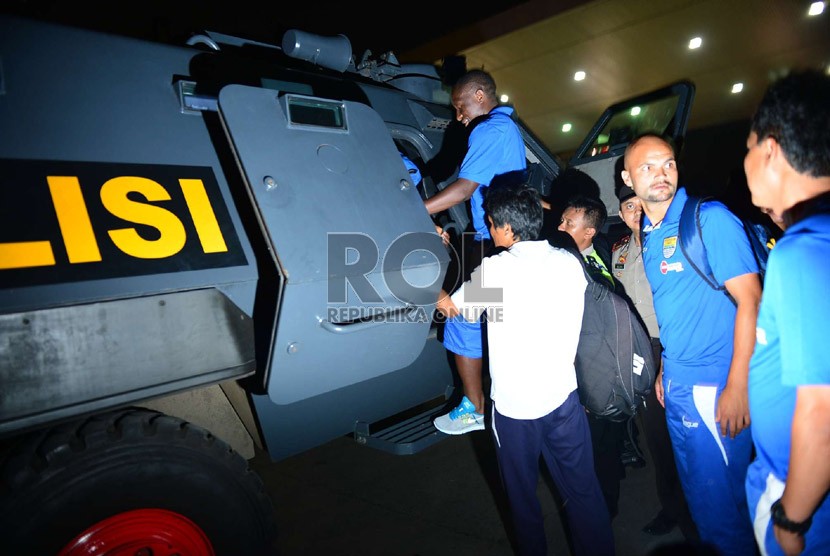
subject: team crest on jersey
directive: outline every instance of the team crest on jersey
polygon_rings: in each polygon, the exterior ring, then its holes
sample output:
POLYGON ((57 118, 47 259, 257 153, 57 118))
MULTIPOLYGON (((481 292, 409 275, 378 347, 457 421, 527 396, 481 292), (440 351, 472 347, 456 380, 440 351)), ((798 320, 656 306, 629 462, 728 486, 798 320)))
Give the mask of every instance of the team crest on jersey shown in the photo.
POLYGON ((671 236, 673 237, 668 237, 663 240, 663 257, 667 259, 672 257, 676 251, 677 243, 677 236, 671 236))

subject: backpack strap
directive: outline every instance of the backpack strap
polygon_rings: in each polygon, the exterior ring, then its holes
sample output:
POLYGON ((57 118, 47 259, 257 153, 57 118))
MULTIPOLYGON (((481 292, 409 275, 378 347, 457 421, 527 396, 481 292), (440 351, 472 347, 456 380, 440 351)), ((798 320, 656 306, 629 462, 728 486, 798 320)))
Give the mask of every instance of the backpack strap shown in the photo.
POLYGON ((775 242, 768 228, 762 224, 748 220, 744 220, 743 223, 757 264, 759 268, 759 273, 762 283, 765 275, 768 256, 771 249, 775 242))
POLYGON ((702 227, 700 221, 700 208, 703 203, 711 199, 711 197, 702 197, 689 196, 682 210, 678 230, 680 247, 682 252, 696 273, 714 290, 721 291, 735 304, 737 304, 724 285, 719 284, 714 275, 708 260, 707 251, 702 238, 702 227))
POLYGON ((681 250, 691 266, 704 281, 713 289, 720 291, 726 289, 718 283, 714 276, 708 261, 706 248, 703 242, 700 221, 700 206, 706 200, 698 197, 689 196, 682 210, 678 230, 681 250))

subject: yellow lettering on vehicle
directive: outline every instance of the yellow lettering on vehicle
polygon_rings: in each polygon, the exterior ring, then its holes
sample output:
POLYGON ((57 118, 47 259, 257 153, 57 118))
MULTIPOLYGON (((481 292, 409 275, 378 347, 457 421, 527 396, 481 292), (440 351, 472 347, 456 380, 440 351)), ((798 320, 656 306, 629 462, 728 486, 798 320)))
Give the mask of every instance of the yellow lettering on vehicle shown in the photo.
POLYGON ((47 180, 70 264, 101 261, 102 259, 82 193, 80 184, 77 177, 71 176, 48 176, 47 180))
POLYGON ((56 265, 52 248, 49 241, 31 241, 29 242, 22 242, 0 243, 0 269, 9 269, 56 265))
POLYGON ((109 235, 115 245, 126 254, 143 259, 158 259, 175 255, 184 247, 186 238, 185 227, 176 215, 161 207, 133 201, 127 197, 128 193, 135 192, 140 194, 150 201, 164 201, 172 199, 163 186, 150 179, 131 176, 124 176, 108 180, 102 187, 100 193, 102 202, 107 210, 114 215, 128 221, 153 227, 159 232, 160 238, 153 240, 148 240, 141 237, 135 228, 126 228, 108 231, 109 235))
MULTIPOLYGON (((150 227, 156 231, 141 230, 144 236, 134 226, 114 229, 107 232, 115 247, 126 255, 142 259, 161 259, 173 256, 183 250, 187 240, 187 234, 183 221, 174 212, 151 203, 172 200, 167 188, 154 180, 136 176, 120 176, 108 180, 100 189, 100 197, 104 207, 111 214, 126 221, 150 227)), ((50 175, 46 178, 61 237, 70 264, 102 262, 102 255, 79 178, 75 176, 50 175)), ((228 252, 227 244, 202 179, 180 178, 179 183, 203 252, 207 254, 228 252)), ((36 241, 0 242, 0 270, 49 266, 57 265, 51 240, 36 241)))
POLYGON ((209 253, 224 252, 228 250, 213 209, 208 198, 204 185, 200 179, 180 179, 179 181, 195 227, 204 252, 209 253))

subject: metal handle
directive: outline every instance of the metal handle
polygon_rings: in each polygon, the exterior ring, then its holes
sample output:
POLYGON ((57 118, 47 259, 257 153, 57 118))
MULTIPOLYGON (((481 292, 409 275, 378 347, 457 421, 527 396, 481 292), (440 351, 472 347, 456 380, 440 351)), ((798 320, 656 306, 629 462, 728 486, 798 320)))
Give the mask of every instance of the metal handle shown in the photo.
POLYGON ((390 310, 378 315, 374 315, 352 321, 344 322, 334 322, 318 317, 321 327, 332 333, 339 334, 345 334, 363 331, 393 321, 397 322, 413 313, 417 310, 416 306, 411 305, 390 310))

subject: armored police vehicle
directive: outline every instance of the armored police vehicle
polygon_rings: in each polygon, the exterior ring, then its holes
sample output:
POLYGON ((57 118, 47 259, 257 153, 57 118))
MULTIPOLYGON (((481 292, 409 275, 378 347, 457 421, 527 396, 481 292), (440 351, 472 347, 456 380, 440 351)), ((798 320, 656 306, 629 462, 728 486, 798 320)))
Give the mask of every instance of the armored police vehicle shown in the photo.
MULTIPOLYGON (((453 181, 466 147, 465 129, 456 122, 448 92, 432 65, 400 65, 392 54, 355 60, 345 37, 323 38, 297 31, 286 32, 281 48, 214 33, 194 35, 187 45, 174 46, 4 16, 0 18, 0 554, 257 555, 271 550, 275 528, 271 502, 247 464, 258 446, 276 461, 348 433, 361 443, 400 454, 412 454, 442 437, 430 423, 452 392, 453 377, 433 314, 434 300, 448 273, 449 257, 422 202, 453 181), (424 179, 414 184, 401 155, 412 161, 424 179)), ((630 102, 606 114, 573 163, 606 182, 620 150, 603 130, 619 125, 630 102)), ((547 194, 562 166, 522 124, 532 184, 547 194)), ((672 90, 660 97, 664 129, 682 130, 690 92, 672 90)), ((440 215, 440 224, 462 231, 469 221, 462 206, 440 215)), ((603 198, 613 204, 613 191, 602 190, 603 198)))

